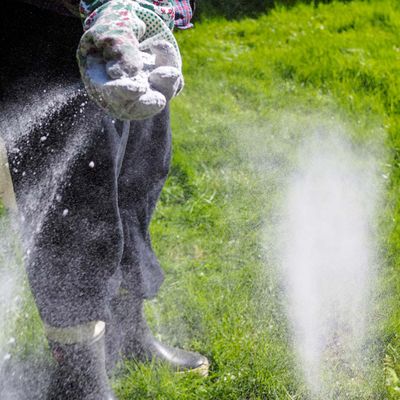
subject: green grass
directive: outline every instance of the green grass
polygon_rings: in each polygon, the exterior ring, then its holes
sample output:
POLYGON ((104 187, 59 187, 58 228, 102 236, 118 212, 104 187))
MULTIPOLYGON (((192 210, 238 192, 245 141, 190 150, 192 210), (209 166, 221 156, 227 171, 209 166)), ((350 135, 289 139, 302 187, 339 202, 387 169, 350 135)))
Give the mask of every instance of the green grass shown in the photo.
MULTIPOLYGON (((395 1, 354 2, 348 4, 336 3, 317 7, 300 5, 288 10, 282 8, 255 19, 230 22, 220 19, 204 21, 193 30, 178 35, 185 64, 186 90, 173 104, 174 159, 172 172, 152 226, 154 244, 167 273, 167 280, 156 303, 149 305, 148 311, 154 326, 168 342, 203 352, 212 362, 211 373, 207 379, 172 374, 166 369, 129 365, 126 375, 115 383, 121 399, 307 399, 307 392, 296 371, 287 325, 282 309, 284 301, 273 267, 274 261, 265 258, 262 248, 262 221, 272 222, 279 204, 281 179, 294 163, 296 146, 306 134, 294 126, 303 120, 303 126, 316 115, 322 120, 331 116, 348 126, 352 141, 375 149, 375 143, 384 142, 389 154, 386 166, 382 160, 381 169, 390 176, 386 205, 382 213, 382 241, 381 285, 375 296, 380 299, 372 317, 376 320, 373 346, 380 356, 374 382, 368 385, 364 376, 352 388, 346 387, 350 399, 373 399, 396 398, 396 375, 399 371, 399 283, 398 258, 399 230, 393 221, 398 218, 399 166, 397 156, 400 127, 400 7, 395 1), (268 172, 260 175, 254 172, 254 165, 264 161, 266 152, 272 154, 276 168, 268 166, 268 172), (390 385, 385 389, 384 371, 390 385)), ((330 398, 345 397, 340 388, 330 398)))
MULTIPOLYGON (((371 345, 379 356, 373 378, 360 374, 352 387, 339 387, 328 398, 371 399, 399 399, 400 381, 400 166, 400 4, 395 0, 372 0, 314 6, 301 4, 290 9, 280 8, 254 19, 231 22, 221 19, 202 20, 195 29, 176 34, 183 54, 186 84, 185 91, 172 104, 174 151, 172 171, 152 224, 153 244, 168 276, 158 299, 147 305, 148 318, 159 337, 171 344, 203 352, 211 361, 210 377, 202 378, 189 374, 174 374, 165 367, 128 363, 112 382, 120 399, 222 399, 305 399, 309 397, 296 368, 290 335, 283 310, 285 300, 275 273, 275 262, 263 249, 263 241, 270 247, 274 245, 273 233, 263 238, 265 228, 273 228, 280 202, 282 179, 295 164, 296 148, 310 130, 309 121, 333 119, 347 126, 351 140, 374 151, 383 142, 388 155, 379 167, 389 176, 385 203, 380 216, 380 282, 375 294, 377 307, 370 313, 375 324, 371 345), (262 164, 265 170, 260 174, 257 166, 262 164)), ((31 341, 34 335, 30 329, 26 337, 31 341)))

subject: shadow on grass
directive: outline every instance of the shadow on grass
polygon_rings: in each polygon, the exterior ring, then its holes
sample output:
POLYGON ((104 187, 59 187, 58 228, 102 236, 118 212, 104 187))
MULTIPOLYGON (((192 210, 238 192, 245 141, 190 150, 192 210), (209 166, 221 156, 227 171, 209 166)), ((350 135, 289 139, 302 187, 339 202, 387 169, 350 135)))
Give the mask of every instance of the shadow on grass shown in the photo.
MULTIPOLYGON (((195 19, 200 20, 205 17, 212 17, 221 16, 230 20, 235 19, 240 19, 246 17, 256 17, 259 15, 270 11, 276 7, 281 6, 289 8, 301 3, 306 4, 313 4, 316 8, 320 4, 325 4, 330 3, 334 0, 197 0, 197 9, 195 19)), ((338 0, 344 3, 350 2, 353 0, 338 0)))

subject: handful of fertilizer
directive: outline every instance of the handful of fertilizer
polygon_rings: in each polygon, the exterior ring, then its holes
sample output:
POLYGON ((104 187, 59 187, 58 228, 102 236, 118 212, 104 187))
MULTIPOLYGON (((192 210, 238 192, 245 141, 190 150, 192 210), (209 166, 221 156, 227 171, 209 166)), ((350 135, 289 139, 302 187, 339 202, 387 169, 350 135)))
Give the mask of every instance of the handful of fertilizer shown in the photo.
POLYGON ((103 109, 119 119, 126 120, 137 120, 147 118, 156 114, 164 109, 170 99, 178 94, 183 87, 183 78, 177 60, 175 48, 168 42, 164 40, 158 40, 150 44, 150 51, 142 51, 138 49, 137 54, 139 67, 130 75, 122 69, 120 63, 113 61, 105 62, 103 57, 88 54, 87 61, 85 85, 89 94, 103 109))

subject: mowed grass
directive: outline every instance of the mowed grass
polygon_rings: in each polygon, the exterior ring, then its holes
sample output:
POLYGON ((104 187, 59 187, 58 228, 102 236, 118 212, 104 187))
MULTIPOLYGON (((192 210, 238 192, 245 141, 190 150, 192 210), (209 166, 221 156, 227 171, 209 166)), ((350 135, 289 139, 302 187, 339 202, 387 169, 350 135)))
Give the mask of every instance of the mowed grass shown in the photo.
MULTIPOLYGON (((211 360, 210 375, 205 379, 192 374, 175 374, 165 366, 126 363, 112 381, 119 399, 201 400, 214 399, 308 399, 309 395, 295 361, 290 332, 284 311, 285 297, 276 270, 276 260, 264 249, 274 247, 274 225, 282 194, 281 180, 294 166, 297 147, 307 135, 313 120, 336 120, 348 127, 349 137, 353 142, 375 149, 374 143, 383 143, 388 153, 379 166, 387 179, 386 199, 380 217, 380 280, 375 294, 376 305, 370 314, 374 327, 369 345, 377 355, 376 366, 372 378, 360 375, 352 386, 339 382, 328 398, 371 400, 399 398, 400 382, 400 225, 400 39, 400 4, 395 0, 371 0, 277 9, 259 18, 232 22, 221 19, 204 20, 192 30, 177 33, 184 61, 186 89, 172 104, 174 152, 171 174, 162 195, 152 226, 153 244, 166 273, 166 281, 157 299, 147 304, 146 311, 155 333, 165 342, 201 352, 211 360)), ((36 315, 29 324, 23 321, 18 325, 28 344, 37 342, 42 332, 36 315)), ((25 352, 33 351, 26 345, 25 352)))
POLYGON ((155 331, 167 342, 202 352, 210 358, 211 368, 209 378, 175 374, 162 367, 128 364, 122 375, 115 380, 115 387, 121 399, 306 399, 308 395, 297 369, 286 318, 283 311, 285 301, 272 261, 263 252, 263 241, 273 241, 274 237, 263 239, 264 227, 273 222, 274 210, 279 207, 280 177, 290 169, 298 144, 307 133, 295 129, 293 120, 334 117, 350 126, 350 139, 357 143, 384 142, 389 157, 380 166, 388 178, 387 196, 381 217, 380 285, 376 292, 378 304, 371 317, 376 327, 371 344, 379 355, 373 383, 362 380, 352 388, 338 386, 329 398, 370 399, 398 398, 400 363, 400 334, 399 221, 400 69, 400 4, 396 0, 341 3, 317 6, 301 5, 288 9, 277 9, 259 18, 232 22, 215 19, 196 24, 196 29, 176 34, 183 54, 186 82, 185 92, 172 104, 174 144, 173 167, 152 226, 154 246, 168 276, 157 301, 148 305, 147 311, 155 331), (275 162, 261 175, 254 172, 270 153, 275 162))

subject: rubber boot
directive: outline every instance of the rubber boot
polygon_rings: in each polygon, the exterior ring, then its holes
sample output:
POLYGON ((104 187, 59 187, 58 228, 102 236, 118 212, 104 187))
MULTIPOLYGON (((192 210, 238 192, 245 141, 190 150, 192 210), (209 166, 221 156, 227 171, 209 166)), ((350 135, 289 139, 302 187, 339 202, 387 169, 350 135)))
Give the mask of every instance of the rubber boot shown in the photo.
POLYGON ((109 385, 105 367, 105 348, 104 331, 92 341, 88 343, 84 343, 64 344, 49 340, 50 349, 57 364, 56 370, 54 371, 47 394, 47 400, 116 400, 109 385))
MULTIPOLYGON (((113 318, 113 322, 110 329, 107 333, 110 344, 108 348, 112 348, 111 343, 119 343, 119 354, 122 358, 131 359, 143 362, 152 361, 169 364, 175 371, 192 371, 204 376, 208 376, 209 363, 208 359, 199 353, 184 350, 166 345, 157 340, 153 335, 146 322, 143 310, 143 300, 138 299, 127 292, 118 296, 112 303, 113 318)), ((110 351, 110 363, 111 367, 115 365, 116 357, 114 345, 114 352, 110 351)))

